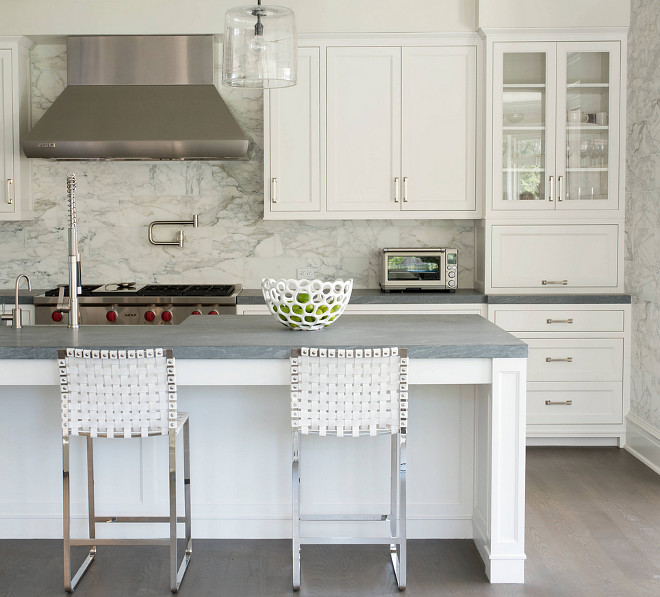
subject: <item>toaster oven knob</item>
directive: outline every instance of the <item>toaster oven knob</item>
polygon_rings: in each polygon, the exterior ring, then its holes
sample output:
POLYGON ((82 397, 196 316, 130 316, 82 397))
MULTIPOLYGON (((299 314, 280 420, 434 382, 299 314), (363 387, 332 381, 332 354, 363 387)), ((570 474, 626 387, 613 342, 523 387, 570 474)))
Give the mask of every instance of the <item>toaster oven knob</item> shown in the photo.
POLYGON ((455 278, 456 276, 456 272, 454 271, 449 271, 448 273, 448 277, 451 278, 455 278))
POLYGON ((219 315, 219 312, 215 309, 213 309, 208 312, 208 315, 219 315))
POLYGON ((51 316, 51 319, 55 322, 61 322, 63 318, 63 315, 61 311, 54 311, 51 316))
POLYGON ((199 310, 197 309, 192 312, 192 315, 202 315, 202 312, 199 310))
POLYGON ((117 321, 118 315, 116 311, 114 310, 108 310, 106 314, 106 320, 111 323, 113 323, 117 321))
POLYGON ((450 279, 449 281, 448 279, 447 285, 450 287, 454 287, 456 285, 456 281, 454 279, 450 279))
POLYGON ((156 315, 154 311, 152 310, 147 310, 144 315, 144 319, 149 322, 153 322, 155 319, 156 315))
POLYGON ((173 315, 171 311, 169 310, 165 310, 167 311, 163 311, 161 315, 161 319, 165 322, 170 322, 172 319, 173 315))

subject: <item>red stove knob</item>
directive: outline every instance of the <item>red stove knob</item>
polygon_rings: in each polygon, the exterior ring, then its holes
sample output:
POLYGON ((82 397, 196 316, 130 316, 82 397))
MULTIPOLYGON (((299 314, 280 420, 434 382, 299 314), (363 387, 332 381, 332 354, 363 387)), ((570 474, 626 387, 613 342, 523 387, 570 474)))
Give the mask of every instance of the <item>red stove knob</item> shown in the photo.
POLYGON ((156 315, 154 311, 152 310, 147 310, 144 315, 144 319, 148 322, 153 322, 155 319, 156 315))
POLYGON ((61 311, 54 311, 51 316, 51 317, 54 322, 58 322, 62 321, 63 317, 63 315, 61 311))
POLYGON ((113 323, 117 321, 118 315, 116 311, 114 310, 108 310, 106 314, 106 319, 108 322, 113 323))
POLYGON ((199 310, 194 310, 192 313, 192 315, 202 315, 202 312, 199 310))
POLYGON ((212 310, 208 312, 208 315, 219 315, 219 313, 216 309, 212 309, 212 310))
POLYGON ((161 318, 164 322, 168 322, 172 320, 173 316, 172 312, 168 310, 162 312, 161 317, 161 318))

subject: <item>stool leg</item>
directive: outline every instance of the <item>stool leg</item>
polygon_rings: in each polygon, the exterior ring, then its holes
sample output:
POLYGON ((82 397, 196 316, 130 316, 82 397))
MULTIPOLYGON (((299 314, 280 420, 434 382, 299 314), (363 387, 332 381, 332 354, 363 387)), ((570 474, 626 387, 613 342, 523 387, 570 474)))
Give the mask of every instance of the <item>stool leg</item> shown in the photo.
MULTIPOLYGON (((95 503, 94 480, 93 447, 93 439, 91 436, 87 436, 87 443, 88 491, 88 513, 89 535, 90 539, 95 538, 95 503)), ((93 546, 89 553, 96 552, 96 548, 97 547, 93 546)))
POLYGON ((400 590, 405 590, 407 582, 407 477, 406 479, 407 472, 407 447, 406 445, 407 441, 405 432, 400 432, 398 441, 399 447, 399 486, 400 490, 399 507, 399 535, 400 539, 399 554, 399 567, 398 586, 400 590))
POLYGON ((190 459, 189 436, 189 420, 186 420, 183 427, 184 453, 184 490, 185 512, 185 536, 186 540, 185 557, 188 561, 192 553, 191 532, 191 498, 190 475, 190 459))
POLYGON ((69 435, 64 435, 62 439, 63 484, 63 553, 64 575, 64 590, 72 593, 71 572, 70 527, 70 496, 69 473, 69 435))
POLYGON ((176 495, 176 434, 174 429, 169 429, 169 501, 170 509, 170 571, 171 591, 175 593, 178 592, 177 573, 177 518, 176 495))
POLYGON ((300 588, 301 580, 300 545, 300 438, 300 433, 297 429, 293 434, 292 476, 292 553, 293 575, 293 590, 297 592, 300 588))

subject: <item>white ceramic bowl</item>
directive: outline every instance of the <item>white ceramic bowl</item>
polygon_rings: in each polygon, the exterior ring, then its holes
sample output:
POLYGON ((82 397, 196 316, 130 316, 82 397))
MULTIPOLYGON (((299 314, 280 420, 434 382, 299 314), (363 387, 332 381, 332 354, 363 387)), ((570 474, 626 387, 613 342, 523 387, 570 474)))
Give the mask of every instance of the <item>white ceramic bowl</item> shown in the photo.
POLYGON ((277 280, 266 278, 262 280, 262 289, 265 301, 270 312, 285 326, 295 330, 317 330, 328 326, 339 318, 349 301, 353 283, 352 279, 344 281, 340 279, 328 282, 324 282, 318 279, 312 280, 281 279, 277 280))

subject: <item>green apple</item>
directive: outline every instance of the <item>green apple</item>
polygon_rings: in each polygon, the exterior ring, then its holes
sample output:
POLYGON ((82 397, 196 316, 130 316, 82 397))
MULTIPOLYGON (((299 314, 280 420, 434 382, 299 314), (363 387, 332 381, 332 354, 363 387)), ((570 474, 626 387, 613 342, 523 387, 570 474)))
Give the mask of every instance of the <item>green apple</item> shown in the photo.
POLYGON ((282 305, 280 308, 280 310, 284 313, 289 313, 290 310, 288 306, 286 305, 282 305))
POLYGON ((331 312, 335 312, 339 310, 341 307, 341 305, 337 305, 339 304, 335 305, 331 308, 331 312))
POLYGON ((292 311, 297 314, 301 314, 303 313, 303 309, 300 305, 296 304, 294 304, 291 308, 292 311))
POLYGON ((308 293, 299 293, 296 298, 299 303, 306 303, 310 301, 310 297, 308 293))
POLYGON ((300 317, 293 315, 289 318, 293 321, 297 322, 301 322, 303 320, 300 317))
POLYGON ((308 304, 307 306, 306 304, 305 311, 308 313, 313 313, 314 311, 314 305, 312 304, 308 304))
POLYGON ((304 318, 306 322, 314 323, 316 321, 315 317, 311 316, 305 316, 305 318, 304 318))

